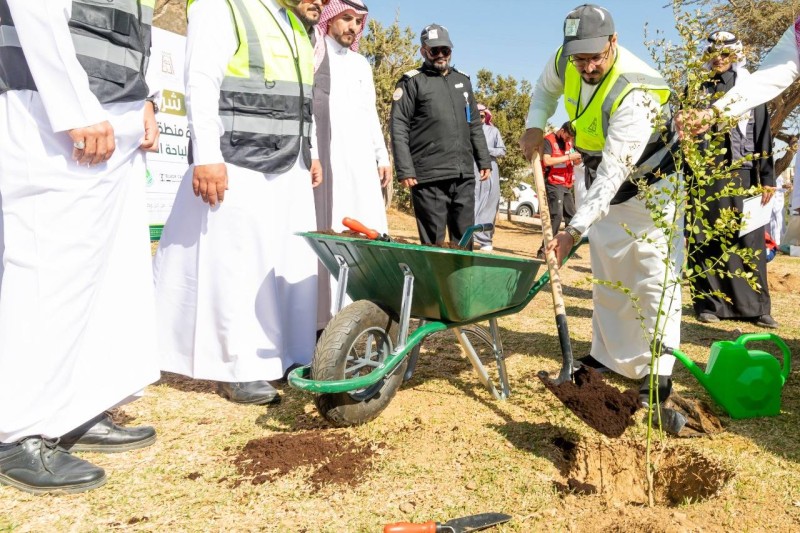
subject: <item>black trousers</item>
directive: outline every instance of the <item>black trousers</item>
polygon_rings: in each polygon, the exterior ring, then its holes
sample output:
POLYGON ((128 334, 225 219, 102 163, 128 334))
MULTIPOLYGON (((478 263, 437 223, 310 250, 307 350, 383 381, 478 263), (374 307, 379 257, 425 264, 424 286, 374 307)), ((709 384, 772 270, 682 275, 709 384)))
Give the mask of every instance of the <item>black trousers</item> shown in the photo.
POLYGON ((562 185, 555 185, 548 182, 546 186, 547 199, 550 212, 550 219, 554 235, 558 233, 562 220, 568 225, 575 213, 575 203, 572 189, 562 185))
MULTIPOLYGON (((412 188, 412 203, 417 221, 418 230, 421 242, 425 244, 443 243, 445 239, 445 228, 449 231, 450 242, 459 242, 468 227, 474 224, 474 196, 475 182, 474 177, 440 180, 430 183, 420 183, 412 188)), ((471 239, 468 248, 471 248, 471 239)))

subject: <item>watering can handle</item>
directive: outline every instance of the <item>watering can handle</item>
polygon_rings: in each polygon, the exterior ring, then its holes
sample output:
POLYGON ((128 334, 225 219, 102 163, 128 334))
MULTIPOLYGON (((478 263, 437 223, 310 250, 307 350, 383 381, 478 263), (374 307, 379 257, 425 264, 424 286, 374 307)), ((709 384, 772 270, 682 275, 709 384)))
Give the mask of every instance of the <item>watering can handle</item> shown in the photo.
POLYGON ((479 232, 490 231, 495 228, 493 223, 485 223, 481 224, 477 224, 467 227, 462 237, 459 241, 458 245, 461 247, 465 247, 471 238, 474 232, 479 232))
POLYGON ((785 383, 789 375, 791 368, 791 353, 786 343, 777 335, 770 333, 756 333, 752 334, 741 335, 736 341, 737 344, 745 345, 750 342, 757 341, 770 341, 779 347, 783 355, 783 365, 781 373, 785 383))

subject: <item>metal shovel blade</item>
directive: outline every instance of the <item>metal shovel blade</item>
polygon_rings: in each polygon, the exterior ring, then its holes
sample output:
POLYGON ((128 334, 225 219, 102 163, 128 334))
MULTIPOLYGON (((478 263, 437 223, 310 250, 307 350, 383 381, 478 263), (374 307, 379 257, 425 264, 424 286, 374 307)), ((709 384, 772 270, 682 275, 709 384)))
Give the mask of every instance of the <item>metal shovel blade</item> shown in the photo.
POLYGON ((451 520, 442 524, 444 531, 452 531, 454 533, 467 533, 482 530, 511 520, 512 516, 500 513, 484 513, 451 520), (444 529, 444 527, 451 528, 448 530, 444 529))

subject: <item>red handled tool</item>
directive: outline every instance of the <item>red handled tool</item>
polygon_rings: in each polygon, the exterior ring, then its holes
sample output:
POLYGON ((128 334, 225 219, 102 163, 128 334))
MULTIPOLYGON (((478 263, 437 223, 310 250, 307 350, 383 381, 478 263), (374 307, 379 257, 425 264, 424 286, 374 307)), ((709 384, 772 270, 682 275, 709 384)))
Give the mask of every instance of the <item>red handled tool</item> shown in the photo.
POLYGON ((384 527, 384 533, 467 533, 482 530, 508 521, 512 518, 510 515, 498 513, 484 513, 451 520, 444 523, 440 523, 432 521, 424 523, 409 523, 405 522, 389 524, 384 527))
POLYGON ((372 240, 391 241, 390 237, 386 234, 381 234, 376 230, 368 228, 360 222, 354 219, 345 216, 342 221, 343 225, 353 231, 359 233, 364 234, 368 239, 372 240))

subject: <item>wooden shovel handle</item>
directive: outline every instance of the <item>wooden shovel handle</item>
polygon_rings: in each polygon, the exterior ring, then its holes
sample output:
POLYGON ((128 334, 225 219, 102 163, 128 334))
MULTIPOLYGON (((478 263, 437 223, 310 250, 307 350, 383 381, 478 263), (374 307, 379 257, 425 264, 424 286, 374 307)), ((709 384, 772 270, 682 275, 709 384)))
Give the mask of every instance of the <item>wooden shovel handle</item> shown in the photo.
MULTIPOLYGON (((572 371, 573 355, 566 318, 566 314, 559 271, 559 265, 555 251, 549 251, 546 255, 556 323, 562 354, 562 367, 558 382, 568 379, 572 371)), ((546 188, 538 151, 534 155, 531 161, 534 178, 534 184, 538 195, 540 218, 542 224, 544 244, 545 247, 553 239, 554 233, 550 219, 550 210, 548 205, 546 188)))

